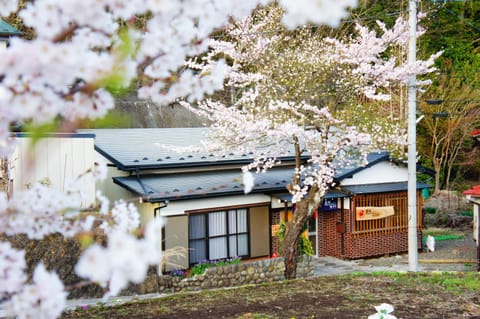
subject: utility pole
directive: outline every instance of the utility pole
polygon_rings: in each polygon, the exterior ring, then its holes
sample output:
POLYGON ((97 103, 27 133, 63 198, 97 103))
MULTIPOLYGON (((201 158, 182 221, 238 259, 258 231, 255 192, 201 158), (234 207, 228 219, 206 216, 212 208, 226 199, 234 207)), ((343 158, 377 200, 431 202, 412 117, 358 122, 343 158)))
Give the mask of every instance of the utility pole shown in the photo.
MULTIPOLYGON (((416 199, 417 193, 416 168, 416 106, 417 102, 416 95, 416 74, 411 74, 408 79, 408 249, 409 271, 417 272, 418 270, 417 214, 416 199)), ((408 54, 408 64, 413 66, 416 62, 416 40, 417 18, 417 0, 409 0, 409 31, 408 54)))

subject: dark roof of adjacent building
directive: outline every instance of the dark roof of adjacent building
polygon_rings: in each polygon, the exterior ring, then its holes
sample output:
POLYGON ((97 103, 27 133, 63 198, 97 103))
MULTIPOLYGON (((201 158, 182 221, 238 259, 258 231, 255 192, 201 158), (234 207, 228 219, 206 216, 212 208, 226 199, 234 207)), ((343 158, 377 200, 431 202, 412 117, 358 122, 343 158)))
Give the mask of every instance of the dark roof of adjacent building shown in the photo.
MULTIPOLYGON (((242 173, 240 169, 235 169, 231 170, 219 170, 202 172, 167 174, 151 174, 138 176, 134 175, 126 177, 113 177, 115 183, 143 197, 145 201, 156 202, 169 200, 187 199, 244 194, 244 186, 242 180, 242 173)), ((256 193, 269 194, 277 192, 285 192, 286 185, 291 181, 293 172, 292 168, 275 168, 263 173, 254 173, 255 180, 255 184, 251 193, 256 193)))
POLYGON ((22 34, 19 30, 15 28, 6 22, 0 19, 0 37, 6 37, 13 36, 17 36, 22 34))
MULTIPOLYGON (((201 141, 208 139, 206 128, 157 128, 153 129, 108 129, 80 130, 81 133, 95 134, 95 149, 121 170, 137 172, 125 177, 114 177, 113 181, 120 186, 144 198, 145 201, 154 202, 244 194, 244 188, 240 166, 250 163, 252 159, 252 154, 236 154, 230 153, 221 156, 192 151, 179 153, 159 145, 168 145, 184 148, 201 145, 201 141), (186 173, 182 168, 193 167, 200 169, 186 173), (156 169, 155 173, 151 172, 141 172, 146 169, 156 169), (235 164, 230 166, 226 164, 235 164)), ((251 193, 274 194, 280 194, 285 193, 287 185, 291 182, 293 171, 292 166, 285 166, 271 169, 264 173, 255 173, 255 185, 251 193)), ((371 152, 367 157, 367 164, 362 166, 354 163, 349 167, 338 169, 334 177, 335 181, 340 181, 380 162, 389 160, 389 153, 384 151, 371 152)), ((349 194, 406 190, 406 183, 385 184, 353 186, 345 189, 349 194)), ((327 196, 340 197, 349 196, 344 193, 331 191, 327 196)))
MULTIPOLYGON (((403 191, 408 191, 408 182, 395 182, 393 183, 383 183, 373 184, 355 185, 343 186, 342 189, 354 195, 363 194, 381 193, 403 191)), ((431 188, 431 186, 425 183, 417 182, 417 189, 431 188)))
MULTIPOLYGON (((202 141, 208 140, 207 129, 202 127, 200 128, 166 128, 124 129, 110 129, 80 130, 80 132, 91 133, 95 134, 95 149, 121 170, 172 168, 180 168, 231 164, 244 165, 251 162, 252 154, 230 152, 223 154, 206 153, 192 150, 179 152, 171 149, 176 148, 202 147, 202 141)), ((294 160, 293 151, 291 156, 284 156, 283 160, 294 160)))

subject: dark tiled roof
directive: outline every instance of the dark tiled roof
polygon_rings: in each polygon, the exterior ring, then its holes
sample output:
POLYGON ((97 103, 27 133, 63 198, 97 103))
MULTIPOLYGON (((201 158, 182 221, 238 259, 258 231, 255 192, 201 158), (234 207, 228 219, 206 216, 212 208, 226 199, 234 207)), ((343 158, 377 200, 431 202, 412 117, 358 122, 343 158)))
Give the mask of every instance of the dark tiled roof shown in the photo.
MULTIPOLYGON (((130 129, 104 129, 78 130, 82 133, 95 133, 95 149, 122 170, 169 168, 178 168, 232 164, 243 165, 250 163, 252 158, 252 154, 235 154, 231 152, 221 155, 211 153, 209 154, 191 151, 179 153, 160 145, 166 145, 183 148, 194 147, 200 147, 202 141, 208 140, 207 133, 207 128, 164 128, 130 129)), ((385 150, 369 154, 367 158, 368 162, 367 166, 361 167, 357 165, 337 170, 335 177, 338 180, 348 177, 378 162, 389 159, 389 154, 385 150)), ((293 160, 295 155, 291 152, 292 156, 284 156, 283 160, 293 160)))
MULTIPOLYGON (((396 182, 394 183, 385 183, 375 184, 357 185, 343 186, 342 189, 353 194, 361 194, 382 193, 389 192, 404 191, 408 190, 408 182, 396 182)), ((417 189, 430 188, 431 186, 425 183, 417 182, 417 189)))
MULTIPOLYGON (((204 172, 160 175, 161 174, 142 175, 137 178, 136 176, 120 177, 113 177, 115 183, 135 193, 140 196, 144 196, 146 201, 155 202, 169 200, 200 198, 219 196, 244 194, 244 187, 242 183, 242 173, 240 169, 233 170, 221 170, 204 172)), ((293 172, 291 168, 270 169, 265 173, 254 174, 255 178, 255 185, 251 193, 269 193, 286 191, 285 187, 291 180, 293 172)))
MULTIPOLYGON (((341 191, 333 189, 331 189, 325 194, 324 198, 327 199, 339 198, 350 197, 351 195, 341 191)), ((292 200, 292 195, 288 193, 283 193, 281 194, 275 194, 274 196, 279 199, 285 202, 291 202, 292 200)))
MULTIPOLYGON (((226 154, 222 156, 194 152, 180 153, 164 148, 158 145, 169 145, 179 147, 200 146, 202 141, 207 139, 207 128, 157 128, 153 129, 108 129, 80 130, 81 133, 95 133, 95 149, 122 170, 149 169, 164 169, 194 167, 201 168, 201 171, 184 173, 173 173, 142 174, 138 176, 120 177, 113 177, 115 183, 153 202, 157 201, 243 194, 242 175, 240 168, 233 168, 225 169, 225 165, 232 164, 238 166, 250 163, 252 159, 251 154, 226 154), (202 168, 211 167, 208 171, 202 168)), ((292 167, 279 167, 262 174, 255 174, 255 186, 252 193, 276 193, 285 192, 286 185, 291 182, 293 171, 292 167)), ((351 176, 358 172, 379 162, 390 159, 388 152, 374 152, 368 155, 368 164, 362 167, 356 166, 340 169, 334 174, 337 181, 351 176)), ((293 159, 292 156, 283 159, 293 159)))
POLYGON ((200 147, 202 141, 208 140, 206 128, 155 128, 153 129, 109 129, 79 130, 79 132, 92 133, 96 135, 95 142, 95 149, 122 170, 166 168, 191 167, 200 166, 237 164, 244 165, 251 162, 251 154, 235 154, 231 152, 221 155, 210 153, 195 152, 193 151, 179 153, 159 145, 166 145, 184 148, 193 146, 200 147))

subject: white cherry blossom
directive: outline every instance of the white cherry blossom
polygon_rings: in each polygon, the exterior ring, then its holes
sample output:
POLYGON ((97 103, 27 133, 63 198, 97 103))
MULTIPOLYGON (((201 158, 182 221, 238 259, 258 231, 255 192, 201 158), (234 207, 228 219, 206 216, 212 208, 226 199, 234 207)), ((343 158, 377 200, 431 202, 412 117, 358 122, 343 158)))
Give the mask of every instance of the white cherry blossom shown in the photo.
POLYGON ((67 294, 64 290, 63 284, 55 273, 47 271, 42 262, 34 270, 32 283, 24 286, 20 293, 13 295, 11 305, 14 312, 19 319, 23 319, 40 318, 45 319, 59 317, 66 305, 66 300, 67 294))
POLYGON ((26 265, 24 257, 24 251, 18 250, 13 248, 9 242, 0 242, 0 260, 2 261, 0 264, 0 299, 7 297, 14 293, 16 293, 21 290, 27 278, 24 272, 26 265))
MULTIPOLYGON (((192 102, 212 93, 223 86, 224 80, 228 73, 232 82, 254 82, 260 78, 254 74, 242 75, 223 61, 212 63, 206 71, 198 73, 185 69, 186 58, 204 54, 209 48, 211 33, 226 24, 231 18, 242 19, 258 6, 268 4, 268 0, 187 0, 183 1, 171 0, 43 0, 27 1, 23 9, 18 9, 18 0, 0 0, 1 15, 6 16, 18 10, 18 15, 26 26, 34 30, 33 39, 11 38, 8 47, 0 52, 0 155, 7 155, 13 150, 8 129, 11 123, 45 124, 58 117, 73 121, 79 118, 94 118, 103 116, 115 105, 112 93, 117 89, 128 87, 135 78, 140 83, 139 97, 151 99, 160 105, 166 105, 180 98, 192 102), (147 17, 145 23, 135 24, 140 16, 147 17)), ((101 194, 97 195, 100 204, 98 214, 83 218, 81 211, 82 191, 73 182, 63 193, 42 185, 34 185, 26 191, 16 191, 8 200, 5 193, 0 193, 0 232, 10 235, 25 233, 29 238, 38 239, 55 232, 68 236, 90 230, 96 217, 110 226, 107 232, 110 236, 108 247, 90 246, 85 252, 76 268, 78 273, 109 288, 109 294, 117 293, 130 282, 141 282, 149 265, 158 264, 161 258, 161 221, 156 221, 146 229, 144 238, 138 239, 126 231, 138 226, 138 216, 130 204, 119 202, 109 212, 109 203, 101 194)), ((56 275, 47 271, 41 263, 35 270, 32 283, 25 282, 23 253, 3 244, 0 247, 0 262, 4 277, 0 277, 0 281, 8 283, 8 292, 1 284, 0 293, 8 298, 15 317, 22 318, 54 318, 59 316, 65 304, 64 287, 56 275), (19 289, 20 282, 26 285, 19 289)), ((281 0, 288 14, 285 22, 291 27, 309 22, 326 22, 334 26, 346 13, 347 7, 356 4, 354 0, 329 1, 325 0, 305 1, 281 0)), ((267 153, 255 166, 265 169, 277 164, 276 156, 267 153)), ((258 41, 256 47, 259 53, 268 46, 268 42, 258 41)), ((283 125, 294 131, 301 131, 297 122, 283 125)), ((237 120, 253 120, 250 116, 231 113, 237 120)), ((266 121, 259 121, 255 129, 263 129, 269 126, 266 121)), ((255 101, 254 92, 245 94, 243 99, 255 101)), ((280 126, 274 134, 278 140, 282 136, 280 126)), ((271 107, 283 107, 280 102, 271 107)), ((99 171, 97 176, 106 176, 99 171)))

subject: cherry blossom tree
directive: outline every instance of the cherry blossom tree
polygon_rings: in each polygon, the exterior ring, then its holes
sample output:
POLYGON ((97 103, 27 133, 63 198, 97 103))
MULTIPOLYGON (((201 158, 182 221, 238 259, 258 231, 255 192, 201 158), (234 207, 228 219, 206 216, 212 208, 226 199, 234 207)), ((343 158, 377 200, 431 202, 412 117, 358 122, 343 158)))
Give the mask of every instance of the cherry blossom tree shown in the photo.
MULTIPOLYGON (((268 4, 268 0, 246 0, 241 2, 230 0, 61 0, 38 0, 23 2, 21 10, 17 0, 0 0, 1 16, 16 13, 33 33, 33 39, 11 38, 8 47, 0 52, 0 156, 8 156, 13 147, 10 137, 10 124, 15 123, 28 123, 33 126, 48 123, 57 118, 73 123, 80 118, 96 118, 105 115, 114 105, 113 93, 136 82, 140 98, 150 98, 160 106, 168 104, 180 97, 192 102, 222 88, 228 66, 221 58, 209 65, 208 73, 199 74, 183 67, 187 57, 199 55, 207 51, 209 44, 209 35, 232 19, 238 20, 248 15, 256 6, 268 4)), ((161 219, 146 226, 143 238, 139 240, 130 233, 138 226, 138 214, 132 205, 122 201, 110 206, 102 195, 98 194, 100 206, 96 215, 90 215, 80 210, 80 194, 74 180, 64 193, 42 185, 35 185, 24 192, 15 192, 10 198, 5 192, 0 195, 0 232, 9 235, 24 233, 30 238, 41 238, 47 234, 58 233, 68 236, 90 230, 95 220, 100 219, 102 227, 109 237, 107 247, 94 244, 86 249, 76 266, 76 273, 107 288, 107 295, 114 295, 129 283, 142 281, 148 266, 157 263, 160 258, 160 237, 161 219)), ((10 243, 0 243, 0 300, 19 318, 54 318, 60 315, 65 305, 66 294, 64 286, 55 273, 47 271, 44 265, 38 264, 30 281, 25 274, 24 252, 13 248, 10 243)), ((356 0, 321 1, 297 0, 279 0, 280 5, 286 10, 281 22, 289 28, 308 23, 325 23, 336 26, 341 18, 346 16, 348 7, 356 5, 356 0)), ((311 115, 329 118, 328 113, 305 105, 311 115)), ((103 170, 99 166, 85 173, 101 177, 103 170)), ((322 173, 327 168, 319 168, 318 175, 322 173)), ((281 102, 274 107, 283 107, 281 102)))
MULTIPOLYGON (((186 66, 207 74, 219 57, 227 57, 226 91, 235 93, 231 99, 214 96, 196 104, 180 103, 211 122, 212 137, 220 143, 219 149, 252 153, 256 160, 244 167, 245 176, 249 177, 249 170, 265 171, 282 163, 279 159, 283 156, 293 155, 296 160, 291 181, 287 188, 295 205, 295 213, 287 225, 283 243, 283 254, 286 260, 286 278, 295 278, 298 240, 306 222, 318 208, 327 190, 335 184, 333 178, 336 170, 350 166, 363 164, 368 152, 377 149, 393 149, 405 146, 406 140, 405 129, 406 123, 398 123, 398 112, 387 114, 368 101, 387 101, 391 98, 390 87, 405 85, 409 74, 423 75, 432 72, 434 60, 440 53, 431 56, 428 60, 409 65, 387 54, 391 46, 406 46, 408 34, 406 24, 400 17, 391 30, 378 21, 381 34, 357 24, 355 36, 341 40, 319 36, 309 26, 293 32, 282 29, 283 9, 276 6, 270 6, 257 11, 253 16, 228 25, 224 37, 230 41, 214 39, 210 44, 212 49, 206 56, 191 59, 186 66)), ((418 81, 419 86, 429 83, 418 81)))

